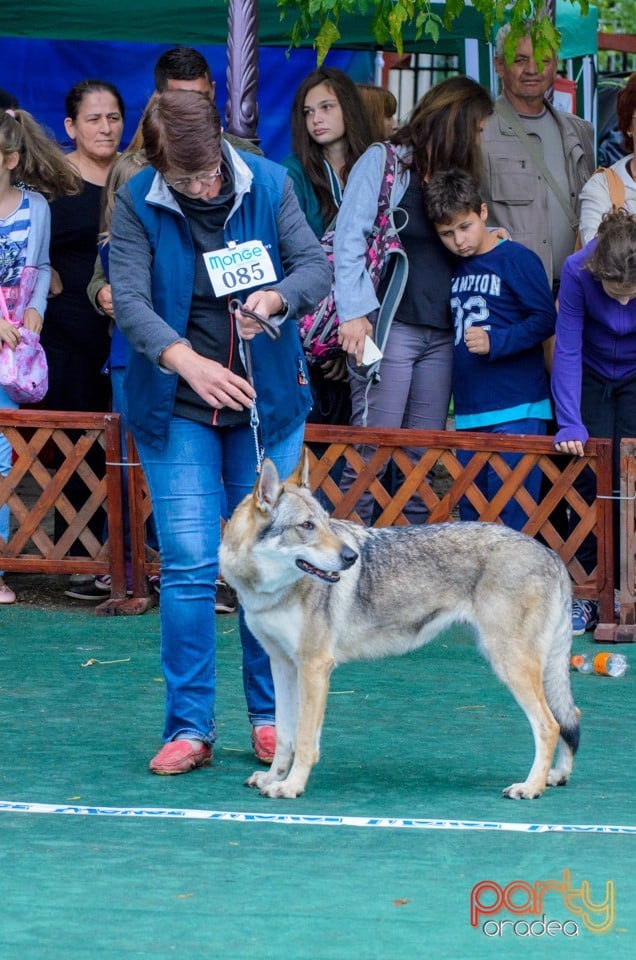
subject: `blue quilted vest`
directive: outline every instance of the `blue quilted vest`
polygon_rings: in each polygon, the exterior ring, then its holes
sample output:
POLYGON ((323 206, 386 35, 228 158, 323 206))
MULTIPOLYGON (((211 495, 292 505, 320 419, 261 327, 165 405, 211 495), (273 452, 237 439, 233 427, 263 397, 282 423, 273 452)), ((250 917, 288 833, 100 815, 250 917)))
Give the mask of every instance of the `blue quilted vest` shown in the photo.
MULTIPOLYGON (((127 185, 133 200, 135 211, 147 234, 152 252, 151 283, 153 309, 181 336, 186 336, 195 271, 195 254, 188 224, 179 207, 153 201, 151 188, 157 171, 148 167, 131 179, 127 185)), ((254 382, 263 444, 267 455, 268 444, 282 440, 304 421, 311 406, 311 397, 303 352, 294 318, 288 318, 282 326, 280 340, 273 342, 263 333, 250 341, 254 382)), ((278 245, 277 220, 286 172, 283 168, 255 155, 240 154, 253 176, 250 190, 244 194, 225 226, 225 243, 259 239, 266 245, 279 280, 284 276, 278 245)), ((128 417, 133 433, 159 449, 164 444, 174 405, 178 377, 163 373, 138 352, 131 350, 126 375, 128 417)))

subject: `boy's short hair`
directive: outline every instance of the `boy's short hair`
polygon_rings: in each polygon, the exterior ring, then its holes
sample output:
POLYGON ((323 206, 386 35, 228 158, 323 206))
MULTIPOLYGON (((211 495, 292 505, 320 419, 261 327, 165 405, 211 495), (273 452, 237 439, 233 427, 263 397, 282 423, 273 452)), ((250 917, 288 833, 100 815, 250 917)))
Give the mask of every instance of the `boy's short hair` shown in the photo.
POLYGON ((168 80, 181 80, 192 81, 197 80, 201 77, 205 77, 208 81, 212 80, 210 68, 204 56, 196 49, 185 46, 178 46, 164 52, 157 61, 153 71, 156 91, 162 92, 168 89, 168 80))
POLYGON ((447 224, 452 222, 456 217, 469 212, 481 213, 483 202, 476 184, 470 175, 458 169, 436 173, 427 184, 424 192, 426 213, 433 224, 447 224))

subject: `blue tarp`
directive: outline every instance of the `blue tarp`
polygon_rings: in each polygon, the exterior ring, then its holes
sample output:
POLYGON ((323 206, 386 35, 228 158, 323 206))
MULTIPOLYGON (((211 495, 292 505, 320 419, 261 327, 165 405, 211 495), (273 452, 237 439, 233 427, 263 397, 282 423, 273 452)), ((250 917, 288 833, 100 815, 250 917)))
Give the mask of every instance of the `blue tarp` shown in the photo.
MULTIPOLYGON (((64 102, 67 91, 77 81, 88 78, 98 78, 114 83, 122 93, 127 111, 123 146, 132 137, 144 106, 153 89, 152 69, 158 56, 172 45, 151 43, 44 40, 11 38, 0 40, 0 87, 13 93, 23 107, 49 128, 60 143, 68 145, 63 123, 65 115, 64 102)), ((295 50, 287 57, 283 48, 261 47, 259 53, 259 134, 264 152, 273 159, 280 160, 289 152, 289 114, 294 91, 304 76, 315 67, 315 51, 306 49, 295 50)), ((373 54, 369 52, 332 51, 326 63, 344 69, 357 81, 373 82, 373 54)), ((217 83, 216 92, 218 106, 223 118, 226 98, 225 74, 227 58, 225 46, 198 46, 210 65, 217 83)))
MULTIPOLYGON (((217 101, 223 117, 225 105, 225 75, 227 59, 225 46, 200 43, 204 38, 216 44, 227 35, 227 6, 219 0, 197 0, 185 6, 160 0, 105 0, 103 4, 81 0, 0 0, 0 30, 14 36, 0 40, 0 87, 9 90, 63 143, 64 96, 76 81, 91 77, 113 81, 121 91, 128 109, 124 145, 132 135, 152 87, 152 66, 161 52, 179 42, 190 43, 202 51, 210 63, 217 82, 217 101), (173 42, 139 43, 139 36, 173 42), (80 37, 102 37, 95 40, 80 37)), ((259 134, 265 153, 273 159, 282 159, 289 150, 289 113, 294 91, 302 78, 315 66, 316 57, 314 49, 295 49, 286 57, 287 33, 273 0, 261 0, 259 7, 260 38, 258 99, 260 110, 259 134)), ((326 63, 343 68, 357 81, 373 82, 373 42, 368 31, 368 18, 344 18, 342 42, 367 46, 366 51, 334 50, 328 55, 326 63)), ((567 0, 556 0, 557 25, 563 34, 562 56, 576 56, 596 51, 597 8, 593 7, 586 18, 567 0)), ((470 36, 483 41, 482 20, 470 6, 454 24, 451 36, 455 39, 470 36)), ((404 35, 407 49, 436 49, 425 37, 415 44, 412 27, 404 35)))

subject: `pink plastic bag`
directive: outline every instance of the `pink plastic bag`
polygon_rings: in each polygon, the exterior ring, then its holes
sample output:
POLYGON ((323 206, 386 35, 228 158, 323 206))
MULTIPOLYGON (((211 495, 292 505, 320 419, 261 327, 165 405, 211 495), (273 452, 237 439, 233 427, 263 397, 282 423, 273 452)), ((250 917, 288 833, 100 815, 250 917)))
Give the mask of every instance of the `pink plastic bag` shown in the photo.
POLYGON ((48 370, 45 352, 40 343, 40 335, 22 326, 20 330, 22 339, 14 351, 4 342, 0 351, 0 384, 15 403, 37 403, 45 397, 48 389, 48 370))
POLYGON ((48 389, 48 369, 46 357, 39 335, 22 326, 25 311, 31 298, 37 275, 37 268, 25 267, 22 271, 19 284, 8 286, 0 286, 0 311, 4 319, 20 330, 21 340, 15 350, 11 350, 8 344, 3 343, 0 352, 0 384, 15 403, 37 403, 43 399, 48 389))

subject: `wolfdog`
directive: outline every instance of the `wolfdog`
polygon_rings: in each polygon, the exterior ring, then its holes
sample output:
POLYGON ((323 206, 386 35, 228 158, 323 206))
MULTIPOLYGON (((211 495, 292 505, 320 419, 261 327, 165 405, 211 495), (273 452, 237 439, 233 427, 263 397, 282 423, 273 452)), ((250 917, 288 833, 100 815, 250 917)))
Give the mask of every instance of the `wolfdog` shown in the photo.
POLYGON ((294 798, 303 793, 313 765, 318 761, 320 737, 332 668, 347 661, 401 654, 420 648, 451 623, 469 623, 476 631, 478 648, 529 719, 536 753, 526 780, 504 788, 503 795, 517 800, 539 797, 547 785, 565 785, 570 775, 579 738, 579 715, 570 688, 571 584, 566 568, 555 553, 529 537, 496 523, 453 522, 420 526, 365 528, 353 522, 331 519, 309 491, 306 453, 290 479, 283 483, 271 461, 265 459, 253 493, 243 500, 226 526, 221 549, 221 570, 227 582, 237 591, 249 627, 270 656, 275 691, 277 744, 271 769, 251 774, 246 784, 273 798, 294 798), (549 769, 558 743, 556 767, 549 769))

